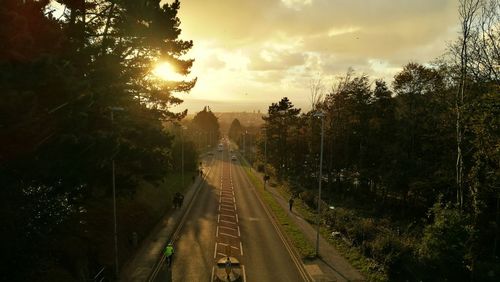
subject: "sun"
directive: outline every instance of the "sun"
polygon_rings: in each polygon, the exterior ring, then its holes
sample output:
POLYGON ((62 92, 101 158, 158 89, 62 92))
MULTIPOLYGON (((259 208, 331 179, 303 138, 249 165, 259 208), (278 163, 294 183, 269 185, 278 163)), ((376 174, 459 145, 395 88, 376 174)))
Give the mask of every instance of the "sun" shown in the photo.
POLYGON ((170 63, 166 62, 161 62, 157 63, 153 70, 153 74, 159 78, 169 81, 175 81, 182 80, 182 75, 180 75, 170 63))

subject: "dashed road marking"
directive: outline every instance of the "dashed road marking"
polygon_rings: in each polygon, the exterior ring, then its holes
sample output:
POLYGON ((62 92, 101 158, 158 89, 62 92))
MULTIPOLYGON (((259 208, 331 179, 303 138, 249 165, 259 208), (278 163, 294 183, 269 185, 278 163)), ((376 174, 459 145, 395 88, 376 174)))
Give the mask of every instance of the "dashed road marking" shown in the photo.
MULTIPOLYGON (((243 266, 241 259, 244 253, 241 239, 241 230, 239 226, 238 208, 237 207, 233 181, 231 173, 232 167, 231 162, 225 162, 223 158, 220 168, 221 168, 220 186, 218 187, 219 191, 217 223, 216 232, 216 243, 214 249, 214 258, 216 263, 218 258, 226 256, 234 256, 239 258, 241 266, 243 266)), ((215 276, 216 266, 212 270, 212 281, 217 278, 215 276)), ((246 274, 243 272, 243 278, 246 282, 246 274)))
MULTIPOLYGON (((237 228, 235 228, 224 226, 220 226, 220 228, 226 229, 234 231, 238 231, 239 234, 239 227, 238 225, 237 228)), ((241 235, 237 235, 239 236, 241 235)))

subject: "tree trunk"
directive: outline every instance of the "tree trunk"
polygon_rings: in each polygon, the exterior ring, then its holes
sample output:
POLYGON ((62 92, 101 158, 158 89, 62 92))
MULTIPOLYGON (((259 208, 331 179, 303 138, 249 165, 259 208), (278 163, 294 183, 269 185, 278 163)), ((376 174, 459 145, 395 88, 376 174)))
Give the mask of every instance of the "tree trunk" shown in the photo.
MULTIPOLYGON (((464 171, 463 152, 462 148, 463 144, 463 111, 468 65, 468 45, 470 40, 472 25, 480 4, 480 0, 460 0, 459 12, 461 23, 461 35, 462 37, 460 43, 460 74, 459 85, 455 99, 456 123, 456 132, 457 152, 456 167, 457 203, 461 209, 463 209, 464 189, 463 190, 464 180, 463 181, 464 171)), ((471 204, 476 205, 475 200, 475 195, 470 195, 474 202, 471 204)), ((471 193, 474 194, 474 193, 471 189, 471 193)))

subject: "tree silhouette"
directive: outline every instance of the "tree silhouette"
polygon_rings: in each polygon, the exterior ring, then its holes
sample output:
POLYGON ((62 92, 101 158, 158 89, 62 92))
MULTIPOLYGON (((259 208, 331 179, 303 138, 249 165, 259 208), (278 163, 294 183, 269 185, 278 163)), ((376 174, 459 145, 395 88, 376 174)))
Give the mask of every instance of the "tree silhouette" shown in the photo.
POLYGON ((231 124, 229 130, 228 135, 231 140, 237 144, 239 144, 240 138, 241 140, 241 135, 243 131, 241 124, 238 119, 234 119, 231 124))
POLYGON ((18 263, 29 265, 32 271, 14 273, 7 269, 1 272, 20 276, 9 280, 38 280, 29 276, 37 271, 37 265, 46 263, 41 257, 48 259, 49 240, 55 229, 70 218, 83 216, 78 212, 97 196, 108 197, 111 185, 111 159, 117 160, 116 175, 118 195, 132 195, 138 182, 145 181, 154 184, 162 180, 172 167, 171 153, 172 137, 164 131, 163 122, 181 119, 187 112, 171 113, 168 108, 183 101, 174 94, 189 91, 197 80, 177 81, 163 81, 149 74, 157 61, 168 61, 180 74, 188 74, 193 61, 184 56, 192 46, 192 41, 179 40, 180 22, 177 13, 181 3, 177 1, 160 6, 159 0, 135 1, 131 0, 119 1, 78 1, 60 0, 65 12, 56 19, 52 14, 50 1, 22 1, 8 0, 0 6, 0 18, 3 24, 0 28, 0 129, 0 179, 4 186, 0 195, 1 213, 11 231, 4 239, 10 242, 8 253, 14 256, 3 267, 10 269, 22 269, 18 263), (114 113, 113 121, 110 112, 118 107, 123 110, 114 113))
POLYGON ((207 146, 214 147, 218 143, 220 136, 219 125, 217 117, 212 112, 209 107, 205 106, 203 110, 197 113, 194 117, 192 121, 192 133, 197 137, 193 140, 197 140, 199 147, 206 148, 207 146))

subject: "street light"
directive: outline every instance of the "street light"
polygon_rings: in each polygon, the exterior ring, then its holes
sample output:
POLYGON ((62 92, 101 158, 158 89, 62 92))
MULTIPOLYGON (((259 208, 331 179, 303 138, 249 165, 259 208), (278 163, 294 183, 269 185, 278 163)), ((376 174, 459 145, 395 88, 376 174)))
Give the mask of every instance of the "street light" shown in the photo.
MULTIPOLYGON (((113 155, 112 162, 112 183, 113 205, 114 227, 114 242, 115 264, 115 274, 117 278, 119 277, 119 273, 118 252, 118 243, 117 228, 116 197, 115 176, 115 164, 114 157, 113 155)), ((124 111, 124 108, 120 107, 110 107, 110 112, 111 122, 112 126, 114 122, 114 112, 117 111, 124 111)))
POLYGON ((245 155, 247 154, 246 141, 246 137, 248 133, 248 130, 245 130, 244 141, 244 150, 243 150, 245 155))
POLYGON ((183 189, 184 187, 184 154, 184 141, 183 132, 184 128, 182 126, 181 128, 181 166, 182 184, 183 189))
POLYGON ((323 153, 323 149, 324 127, 324 120, 325 114, 322 112, 318 111, 312 116, 316 117, 320 117, 321 119, 321 142, 319 170, 319 182, 318 195, 317 214, 318 212, 317 219, 317 224, 316 245, 316 255, 318 258, 319 254, 319 242, 320 230, 321 208, 321 196, 322 174, 322 169, 323 153))
POLYGON ((266 184, 268 180, 267 169, 267 128, 265 127, 264 126, 263 130, 265 133, 265 144, 264 149, 265 157, 264 174, 264 190, 266 190, 266 184))
POLYGON ((184 170, 184 135, 183 133, 186 128, 185 126, 181 125, 176 123, 175 125, 180 127, 181 135, 181 172, 182 186, 183 188, 185 183, 184 170))

